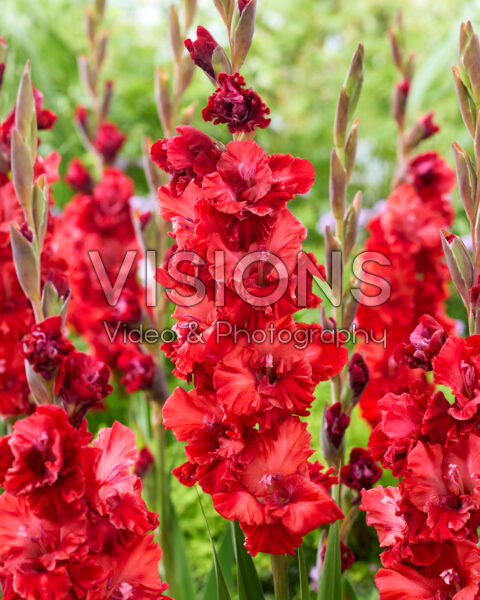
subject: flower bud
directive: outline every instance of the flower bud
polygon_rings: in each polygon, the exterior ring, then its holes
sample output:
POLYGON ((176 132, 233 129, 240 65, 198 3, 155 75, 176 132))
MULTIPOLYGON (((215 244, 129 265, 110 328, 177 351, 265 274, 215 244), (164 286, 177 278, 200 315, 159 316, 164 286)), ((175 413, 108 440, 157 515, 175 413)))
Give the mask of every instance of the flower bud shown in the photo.
POLYGON ((234 31, 233 38, 232 63, 234 72, 238 72, 243 64, 250 48, 252 43, 255 26, 256 6, 256 0, 250 0, 245 6, 239 17, 237 25, 234 31))
POLYGON ((217 77, 219 73, 233 74, 232 66, 225 52, 221 46, 217 46, 214 50, 212 56, 212 62, 215 73, 217 77))
POLYGON ((28 61, 23 72, 18 90, 15 108, 15 126, 21 138, 26 141, 30 139, 32 120, 35 114, 35 104, 32 84, 30 72, 30 62, 28 61))
POLYGON ((333 136, 334 144, 337 149, 343 149, 345 144, 347 127, 349 115, 349 111, 350 99, 345 87, 342 85, 337 104, 336 112, 335 116, 333 136))
POLYGON ((134 466, 134 472, 137 477, 144 479, 154 463, 154 456, 146 445, 146 447, 139 451, 137 459, 134 466))
POLYGON ((343 326, 345 329, 349 329, 353 323, 356 315, 359 303, 357 299, 352 295, 351 290, 359 285, 359 281, 353 278, 346 292, 346 297, 344 300, 344 307, 343 326))
POLYGON ((62 328, 65 324, 66 313, 70 297, 70 290, 64 296, 60 295, 59 291, 53 282, 49 280, 44 284, 42 292, 42 310, 45 317, 46 318, 57 315, 60 315, 62 319, 62 328))
POLYGON ((476 210, 475 203, 477 183, 477 179, 476 170, 472 160, 468 153, 455 143, 452 146, 453 149, 459 193, 466 213, 470 222, 473 223, 475 219, 475 214, 476 210))
POLYGON ((392 56, 394 63, 396 67, 399 71, 403 71, 403 50, 399 35, 398 28, 390 27, 387 29, 390 42, 392 56))
POLYGON ((0 37, 0 91, 2 86, 4 73, 5 72, 6 60, 8 50, 8 46, 4 38, 0 37))
POLYGON ((180 121, 181 125, 190 125, 193 121, 195 114, 195 113, 197 106, 197 104, 198 103, 194 102, 183 109, 180 115, 180 121))
POLYGON ((332 149, 330 160, 330 173, 329 184, 330 202, 333 215, 336 220, 343 219, 345 211, 345 201, 347 180, 346 176, 346 172, 335 149, 332 149))
POLYGON ((358 224, 362 203, 362 195, 361 191, 358 191, 355 196, 352 203, 347 212, 345 218, 345 227, 344 225, 345 234, 344 245, 345 261, 347 261, 356 242, 358 224))
MULTIPOLYGON (((11 160, 12 178, 15 191, 18 200, 23 209, 28 221, 32 205, 33 179, 33 163, 31 154, 29 149, 23 140, 19 131, 15 128, 12 132, 11 147, 11 160)), ((28 222, 29 226, 33 227, 33 223, 28 222)))
POLYGON ((460 58, 459 56, 460 67, 463 71, 462 81, 466 76, 472 96, 476 106, 480 106, 480 45, 479 40, 474 32, 470 20, 465 24, 461 24, 460 39, 460 58))
POLYGON ((330 226, 327 225, 325 229, 325 235, 324 239, 326 263, 326 280, 329 286, 332 287, 334 279, 334 270, 336 270, 339 262, 343 261, 339 261, 334 258, 334 252, 341 254, 342 250, 341 244, 337 237, 332 232, 330 226))
POLYGON ((158 114, 165 135, 170 136, 172 132, 172 104, 168 81, 169 77, 168 76, 161 67, 157 67, 155 78, 155 96, 158 114))
POLYGON ((323 456, 329 465, 338 467, 340 458, 344 448, 344 434, 350 422, 350 417, 342 411, 342 404, 337 402, 329 407, 325 406, 323 414, 321 437, 321 445, 323 456))
POLYGON ((182 5, 181 3, 183 15, 184 31, 188 31, 192 25, 193 21, 197 8, 197 0, 182 0, 182 5))
POLYGON ((44 242, 47 229, 48 219, 49 199, 48 188, 44 174, 36 180, 33 190, 32 203, 32 212, 39 252, 40 254, 44 242))
POLYGON ((407 101, 410 88, 410 82, 404 78, 401 82, 397 82, 394 88, 393 103, 393 115, 396 122, 400 130, 403 130, 405 126, 405 121, 407 101))
POLYGON ((433 122, 434 114, 433 112, 429 112, 418 120, 413 126, 407 134, 405 144, 407 153, 414 150, 421 142, 429 138, 440 130, 439 126, 433 122))
POLYGON ((40 275, 38 262, 32 242, 25 237, 16 224, 11 223, 10 232, 12 252, 15 268, 20 285, 26 297, 30 299, 39 299, 40 281, 40 275))
POLYGON ((347 74, 344 85, 349 96, 350 100, 349 114, 351 115, 355 111, 360 95, 363 83, 364 75, 364 48, 362 44, 359 44, 352 58, 347 74))
POLYGON ((178 16, 178 13, 175 6, 172 4, 170 5, 169 22, 170 44, 171 44, 172 52, 176 63, 179 64, 181 60, 182 54, 182 38, 178 16))
POLYGON ((215 86, 216 86, 216 78, 215 71, 213 67, 213 51, 218 47, 218 43, 205 28, 198 26, 196 32, 198 38, 194 41, 187 39, 184 43, 186 48, 189 53, 191 58, 194 63, 205 72, 215 86))
POLYGON ((97 47, 96 52, 96 60, 98 65, 101 66, 105 59, 108 44, 109 34, 107 31, 103 31, 100 36, 97 47))
POLYGON ((180 68, 180 75, 176 92, 177 97, 180 98, 184 93, 190 84, 194 74, 195 70, 195 64, 193 63, 188 55, 182 57, 180 68))
POLYGON ((79 55, 77 60, 80 79, 85 87, 91 94, 95 94, 95 90, 96 84, 95 77, 91 69, 89 64, 88 59, 85 55, 79 55))
POLYGON ((448 267, 453 281, 464 302, 465 306, 469 308, 469 290, 473 284, 473 265, 469 254, 464 244, 460 238, 443 229, 441 229, 441 236, 442 246, 445 254, 448 267))
POLYGON ((358 133, 359 119, 356 117, 352 124, 345 146, 345 166, 347 179, 347 183, 349 181, 355 164, 357 148, 358 138, 358 133))
POLYGON ((456 90, 460 110, 464 123, 473 139, 475 135, 476 119, 476 110, 475 105, 466 87, 463 83, 458 68, 454 66, 452 69, 456 90))
POLYGON ((348 366, 349 384, 352 391, 352 406, 355 406, 359 400, 369 381, 370 377, 369 368, 361 354, 355 353, 352 357, 348 366))
POLYGON ((214 4, 218 11, 228 30, 230 32, 232 18, 235 7, 235 0, 213 0, 214 4))

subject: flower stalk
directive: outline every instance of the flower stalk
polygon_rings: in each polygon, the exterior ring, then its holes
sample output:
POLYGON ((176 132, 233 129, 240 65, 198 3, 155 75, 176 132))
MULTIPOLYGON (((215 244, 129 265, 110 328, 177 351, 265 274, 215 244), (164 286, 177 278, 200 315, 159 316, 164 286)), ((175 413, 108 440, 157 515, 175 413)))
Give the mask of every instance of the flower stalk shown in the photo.
POLYGON ((288 559, 287 555, 271 555, 272 572, 274 584, 275 600, 289 600, 290 598, 288 576, 288 559))

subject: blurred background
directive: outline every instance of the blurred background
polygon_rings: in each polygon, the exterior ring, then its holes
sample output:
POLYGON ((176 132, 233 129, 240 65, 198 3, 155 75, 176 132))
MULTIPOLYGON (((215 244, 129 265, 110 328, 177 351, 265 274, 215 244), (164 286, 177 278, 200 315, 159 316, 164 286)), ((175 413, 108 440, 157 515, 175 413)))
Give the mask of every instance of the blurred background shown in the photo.
MULTIPOLYGON (((456 141, 468 150, 471 146, 458 111, 451 67, 457 60, 457 43, 460 21, 468 19, 480 25, 480 2, 402 0, 401 5, 390 0, 258 0, 257 27, 253 46, 242 72, 249 86, 253 86, 271 109, 272 124, 268 130, 259 130, 256 139, 269 152, 286 152, 309 159, 314 165, 318 177, 310 195, 293 200, 290 207, 309 229, 307 248, 322 256, 319 220, 328 210, 328 170, 333 121, 338 92, 357 42, 365 45, 366 65, 364 89, 356 112, 360 118, 360 138, 357 163, 350 190, 363 189, 365 206, 371 206, 388 195, 396 158, 396 129, 391 114, 392 87, 398 78, 391 59, 387 29, 399 7, 403 12, 408 49, 417 51, 417 66, 409 103, 409 123, 433 109, 442 132, 426 142, 421 149, 436 148, 452 165, 451 142, 456 141)), ((31 58, 34 83, 45 95, 44 105, 60 116, 54 130, 43 133, 42 155, 56 149, 62 156, 60 171, 63 176, 70 160, 77 155, 88 161, 73 124, 75 106, 89 101, 78 77, 76 55, 85 51, 83 0, 0 0, 0 35, 7 39, 9 50, 1 111, 2 119, 10 109, 25 60, 31 58)), ((104 76, 115 80, 115 93, 110 116, 129 137, 121 156, 121 165, 135 181, 138 196, 148 191, 141 164, 141 137, 162 138, 153 95, 153 75, 156 64, 169 70, 170 52, 167 29, 169 0, 109 0, 106 20, 111 34, 104 76)), ((173 481, 172 491, 187 539, 191 565, 200 586, 205 584, 211 563, 210 550, 194 492, 173 481)), ((360 521, 351 545, 358 558, 351 573, 360 598, 369 600, 378 597, 372 580, 378 565, 378 548, 375 536, 360 521)), ((200 111, 213 87, 198 69, 183 104, 199 103, 194 125, 227 142, 228 130, 201 122, 200 111)), ((220 43, 225 43, 224 29, 210 0, 199 0, 199 13, 195 23, 205 25, 220 43)), ((319 401, 308 423, 317 448, 323 397, 329 394, 329 385, 319 388, 319 401)), ((367 445, 368 427, 357 419, 355 427, 349 429, 348 446, 367 445)), ((117 393, 111 401, 112 414, 98 418, 98 427, 129 408, 117 393)), ((53 188, 56 202, 60 208, 68 202, 73 192, 61 181, 53 188)), ((203 499, 216 541, 220 539, 225 525, 203 499)), ((306 549, 308 564, 314 564, 318 534, 309 536, 306 549)), ((172 453, 172 464, 181 464, 181 448, 172 453)), ((267 573, 269 560, 258 558, 258 564, 267 573)), ((456 232, 463 234, 466 224, 457 221, 456 232)))

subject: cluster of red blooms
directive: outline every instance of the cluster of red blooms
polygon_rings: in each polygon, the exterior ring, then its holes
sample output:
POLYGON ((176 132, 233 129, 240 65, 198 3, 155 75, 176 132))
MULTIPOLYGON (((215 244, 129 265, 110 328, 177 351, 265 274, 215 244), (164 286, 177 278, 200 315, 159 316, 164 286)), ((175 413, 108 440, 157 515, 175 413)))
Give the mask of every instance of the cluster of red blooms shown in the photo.
MULTIPOLYGON (((11 165, 10 158, 11 137, 15 122, 15 106, 0 125, 0 320, 0 328, 2 339, 0 350, 0 415, 8 417, 30 412, 33 408, 29 400, 29 392, 26 379, 21 339, 30 329, 34 322, 33 311, 18 282, 13 261, 10 239, 10 222, 22 223, 24 219, 22 210, 18 202, 10 176, 11 165)), ((49 220, 49 225, 42 255, 42 281, 50 280, 55 284, 60 295, 66 295, 68 288, 64 275, 65 263, 53 250, 52 237, 57 224, 53 215, 49 220)), ((38 156, 34 169, 36 178, 44 174, 49 184, 58 180, 58 165, 61 157, 53 151, 49 156, 43 159, 38 156)), ((56 115, 43 107, 43 96, 38 90, 34 89, 38 129, 51 129, 56 121, 56 115)), ((23 230, 26 236, 30 235, 24 225, 23 230)))
POLYGON ((66 412, 56 405, 42 405, 30 416, 18 421, 13 428, 13 433, 0 439, 0 484, 5 490, 0 497, 0 579, 4 596, 13 600, 48 597, 60 600, 94 600, 121 599, 156 600, 163 597, 163 591, 168 587, 158 577, 158 563, 161 557, 161 550, 148 532, 157 526, 157 516, 148 511, 141 496, 141 480, 131 472, 137 458, 134 432, 117 422, 110 428, 102 429, 91 445, 92 434, 88 434, 86 420, 76 429, 70 424, 66 412))
MULTIPOLYGON (((408 332, 412 331, 422 313, 429 312, 449 333, 453 331, 454 323, 445 313, 445 301, 448 295, 449 272, 444 260, 439 229, 451 224, 454 216, 450 195, 455 183, 454 171, 435 152, 426 152, 419 155, 408 163, 407 181, 396 188, 387 200, 384 209, 370 221, 368 226, 371 236, 366 243, 366 250, 380 252, 389 259, 391 266, 384 266, 374 263, 367 264, 366 270, 387 280, 391 287, 390 298, 380 309, 360 305, 357 315, 357 327, 373 331, 377 340, 386 334, 386 345, 362 342, 357 350, 363 354, 370 369, 370 381, 360 401, 363 415, 373 426, 380 418, 378 402, 389 390, 398 393, 408 390, 413 383, 429 388, 423 371, 410 371, 406 365, 395 362, 395 348, 400 344, 407 341, 408 332)), ((370 297, 378 293, 378 288, 365 286, 362 291, 370 297)))
MULTIPOLYGON (((104 294, 118 277, 122 285, 124 281, 121 268, 128 251, 139 251, 132 222, 130 201, 134 193, 134 182, 117 168, 110 166, 104 169, 101 180, 96 184, 87 167, 78 159, 74 159, 69 166, 66 178, 67 183, 78 192, 67 205, 61 217, 55 241, 64 254, 69 266, 68 274, 72 291, 72 298, 69 309, 69 322, 94 350, 96 356, 113 368, 119 368, 124 375, 122 381, 130 392, 151 387, 155 371, 152 356, 142 353, 138 344, 126 344, 121 335, 111 338, 119 326, 129 328, 141 324, 144 290, 137 277, 138 255, 132 263, 128 263, 129 270, 119 296, 112 301, 112 307, 104 294), (95 250, 95 258, 88 253, 95 250)), ((111 166, 126 137, 111 122, 103 122, 98 126, 96 138, 91 142, 102 157, 103 164, 111 166)), ((85 131, 89 130, 86 110, 81 106, 76 113, 76 119, 85 131)))
MULTIPOLYGON (((320 326, 295 322, 292 315, 298 308, 297 294, 298 272, 297 258, 307 231, 285 206, 297 194, 307 193, 314 181, 314 170, 309 161, 282 154, 267 155, 254 140, 232 141, 224 146, 191 126, 178 127, 178 136, 157 141, 150 150, 153 161, 171 176, 170 184, 159 189, 160 212, 172 224, 175 241, 156 277, 177 301, 174 317, 177 339, 163 347, 175 365, 174 375, 194 383, 194 390, 176 388, 163 407, 164 425, 186 444, 187 462, 173 472, 188 487, 197 482, 212 497, 215 508, 225 518, 238 521, 246 536, 246 546, 250 553, 292 554, 306 533, 343 515, 327 491, 337 479, 317 462, 311 462, 311 437, 300 417, 308 415, 316 385, 340 372, 347 359, 347 349, 320 340, 320 326), (298 334, 309 335, 310 344, 297 345, 298 334), (280 286, 285 291, 273 302, 271 294, 280 286), (198 279, 192 296, 192 275, 198 279), (222 299, 217 293, 218 283, 222 284, 222 299), (235 340, 233 331, 244 330, 235 340), (284 275, 276 266, 284 264, 284 275)), ((246 133, 265 125, 263 104, 253 90, 242 90, 243 77, 219 74, 219 86, 203 115, 229 125, 231 131, 246 133)), ((213 76, 212 55, 216 42, 200 27, 198 41, 185 43, 196 63, 213 76)), ((311 276, 306 289, 307 305, 317 306, 320 300, 311 293, 311 276)))
POLYGON ((412 369, 433 370, 433 382, 450 388, 453 400, 448 400, 441 391, 434 393, 417 386, 402 394, 388 393, 379 403, 380 421, 372 433, 369 444, 372 455, 401 480, 398 487, 379 487, 362 492, 362 507, 367 513, 367 523, 376 528, 381 546, 387 549, 381 556, 384 568, 379 570, 376 580, 381 600, 400 600, 404 598, 474 600, 480 596, 480 551, 478 547, 478 528, 480 521, 480 410, 480 336, 476 335, 466 338, 448 337, 444 329, 432 316, 424 315, 407 343, 397 351, 412 369))

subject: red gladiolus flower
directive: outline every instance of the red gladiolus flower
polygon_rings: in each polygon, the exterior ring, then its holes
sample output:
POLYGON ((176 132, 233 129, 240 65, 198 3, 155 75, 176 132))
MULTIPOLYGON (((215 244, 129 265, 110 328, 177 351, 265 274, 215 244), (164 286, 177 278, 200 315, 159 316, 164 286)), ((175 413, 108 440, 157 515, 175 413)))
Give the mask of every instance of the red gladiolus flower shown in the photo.
POLYGON ((326 432, 329 440, 337 451, 340 447, 344 438, 345 432, 350 422, 350 417, 342 411, 342 406, 341 402, 336 402, 326 410, 325 418, 326 420, 326 432))
POLYGON ((213 53, 218 44, 216 41, 206 29, 201 26, 198 26, 196 32, 197 36, 197 40, 193 41, 190 39, 185 40, 185 46, 190 54, 191 58, 195 64, 208 74, 211 78, 215 79, 215 72, 213 66, 213 53))
POLYGON ((395 359, 400 364, 406 363, 411 368, 421 368, 426 371, 432 370, 432 360, 440 351, 446 340, 447 336, 444 329, 434 318, 424 314, 420 319, 419 323, 409 337, 410 343, 401 345, 395 349, 395 359))
POLYGON ((82 500, 85 488, 85 477, 80 464, 81 449, 90 441, 91 437, 84 429, 77 430, 69 424, 64 410, 54 405, 44 405, 39 407, 34 415, 20 420, 14 425, 12 435, 2 438, 0 446, 1 485, 8 492, 14 495, 28 495, 30 505, 35 514, 51 520, 61 520, 79 512, 84 505, 82 500))
POLYGON ((105 121, 100 124, 97 132, 97 136, 94 142, 94 145, 97 150, 103 157, 107 164, 112 164, 123 145, 126 139, 126 137, 114 123, 105 121))
POLYGON ((215 125, 221 123, 227 123, 230 133, 244 132, 249 133, 258 128, 267 128, 272 119, 265 117, 271 112, 255 91, 251 88, 245 89, 245 79, 238 73, 231 75, 221 72, 218 76, 219 87, 209 99, 207 105, 202 111, 202 116, 205 121, 213 121, 215 125))
POLYGON ((69 165, 67 173, 65 177, 66 182, 75 190, 88 194, 92 193, 94 186, 94 182, 88 170, 78 158, 74 158, 69 165))
MULTIPOLYGON (((300 545, 305 534, 323 524, 332 522, 342 517, 342 513, 329 495, 326 488, 310 480, 306 460, 312 453, 310 446, 311 438, 306 429, 306 425, 293 418, 288 418, 279 426, 277 438, 270 432, 255 435, 250 442, 256 450, 255 457, 237 474, 237 483, 232 483, 229 491, 213 495, 214 506, 226 519, 237 519, 246 535, 246 547, 252 555, 262 552, 275 554, 294 553, 294 549, 300 545)), ((251 449, 247 446, 244 453, 251 449)))
POLYGON ((380 478, 382 474, 382 470, 377 464, 368 451, 362 448, 353 448, 350 454, 349 463, 343 466, 341 470, 341 481, 348 487, 359 492, 363 489, 370 489, 380 478))
POLYGON ((30 333, 22 338, 24 356, 32 366, 35 372, 40 373, 45 380, 51 380, 57 370, 62 364, 66 356, 74 350, 74 346, 67 340, 63 336, 61 331, 62 323, 62 318, 59 316, 52 316, 33 326, 30 333))
POLYGON ((143 354, 140 352, 126 352, 121 354, 118 360, 118 366, 124 374, 121 380, 122 384, 126 386, 128 392, 132 393, 140 389, 145 390, 151 389, 155 374, 155 365, 151 354, 143 354))
POLYGON ((134 466, 134 472, 136 476, 143 479, 154 464, 154 457, 149 448, 146 446, 139 451, 137 459, 134 466))
POLYGON ((101 408, 102 400, 112 392, 113 388, 108 382, 110 374, 110 370, 107 365, 86 354, 79 352, 72 352, 65 361, 57 379, 58 392, 63 405, 69 416, 70 422, 77 426, 81 423, 87 411, 92 408, 101 408))

